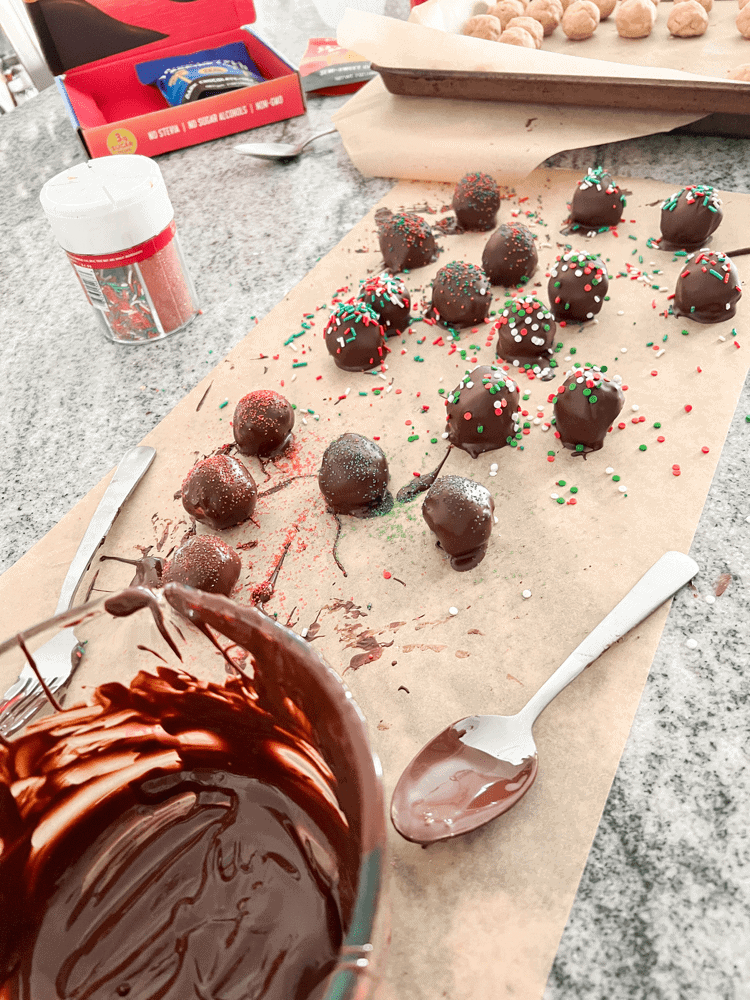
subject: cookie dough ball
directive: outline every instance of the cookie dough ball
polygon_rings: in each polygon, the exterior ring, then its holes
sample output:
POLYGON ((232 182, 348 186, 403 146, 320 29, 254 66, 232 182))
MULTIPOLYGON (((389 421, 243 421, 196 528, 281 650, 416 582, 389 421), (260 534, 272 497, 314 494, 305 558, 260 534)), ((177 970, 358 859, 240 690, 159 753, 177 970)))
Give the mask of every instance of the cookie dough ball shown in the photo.
POLYGON ((651 32, 655 18, 656 10, 650 0, 624 0, 617 9, 615 20, 618 33, 620 37, 629 38, 639 38, 648 36, 651 32))
MULTIPOLYGON (((713 4, 713 0, 697 0, 705 10, 708 14, 712 10, 713 4)), ((689 0, 672 0, 675 5, 686 2, 689 2, 689 0)))
MULTIPOLYGON (((600 15, 600 20, 606 20, 613 12, 616 5, 616 0, 593 0, 593 1, 599 9, 600 15)), ((658 3, 658 0, 652 0, 652 2, 658 3)))
POLYGON ((730 70, 728 74, 730 79, 737 81, 744 81, 746 82, 750 81, 750 63, 740 65, 730 70))
POLYGON ((600 20, 600 10, 592 0, 576 0, 564 12, 561 24, 562 30, 570 40, 584 40, 592 36, 600 20))
POLYGON ((502 43, 531 48, 538 48, 534 38, 525 28, 517 27, 508 27, 502 34, 500 40, 502 43))
POLYGON ((740 10, 741 10, 745 7, 748 2, 748 0, 738 0, 738 6, 740 10))
POLYGON ((750 6, 745 6, 739 13, 736 20, 736 26, 741 35, 746 38, 750 38, 750 6))
POLYGON ((531 0, 526 12, 527 16, 532 17, 542 25, 543 31, 545 37, 549 36, 559 25, 562 18, 563 9, 560 0, 531 0))
POLYGON ((527 16, 523 16, 511 19, 506 30, 509 30, 515 27, 519 27, 529 32, 535 40, 536 48, 541 48, 544 30, 541 24, 534 18, 527 16))
POLYGON ((500 20, 496 17, 485 15, 478 15, 469 19, 463 27, 463 34, 472 37, 480 38, 493 41, 499 41, 503 28, 500 20))
POLYGON ((684 2, 675 2, 668 18, 667 27, 672 35, 678 37, 693 37, 702 35, 706 30, 709 21, 707 12, 698 0, 684 0, 684 2))
POLYGON ((525 11, 525 7, 521 0, 502 0, 488 10, 488 15, 493 16, 500 20, 503 29, 504 31, 508 23, 513 17, 522 16, 525 11))

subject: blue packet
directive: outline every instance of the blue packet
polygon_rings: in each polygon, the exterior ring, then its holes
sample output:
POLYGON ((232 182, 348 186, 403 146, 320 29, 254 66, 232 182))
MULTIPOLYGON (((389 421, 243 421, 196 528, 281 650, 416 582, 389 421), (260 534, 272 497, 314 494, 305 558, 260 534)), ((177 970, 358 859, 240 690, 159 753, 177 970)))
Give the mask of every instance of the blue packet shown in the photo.
POLYGON ((148 61, 137 65, 136 72, 140 82, 149 85, 156 85, 171 107, 263 82, 263 77, 242 43, 231 43, 222 47, 148 61))

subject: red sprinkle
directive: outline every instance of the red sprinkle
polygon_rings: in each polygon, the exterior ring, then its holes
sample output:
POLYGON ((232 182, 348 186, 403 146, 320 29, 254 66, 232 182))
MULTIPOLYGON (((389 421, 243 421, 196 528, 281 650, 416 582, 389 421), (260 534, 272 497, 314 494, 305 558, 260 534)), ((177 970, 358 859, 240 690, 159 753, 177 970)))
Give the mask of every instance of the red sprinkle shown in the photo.
POLYGON ((680 476, 681 474, 681 472, 679 468, 675 469, 673 469, 672 472, 673 476, 680 476))
POLYGON ((693 410, 692 405, 688 404, 687 403, 684 407, 685 412, 689 413, 693 410))
POLYGON ((383 577, 386 579, 390 579, 392 575, 389 571, 385 570, 383 572, 383 577))
POLYGON ((703 446, 701 451, 705 454, 708 454, 710 450, 709 451, 709 447, 705 446, 703 446))
POLYGON ((555 457, 553 456, 549 456, 547 457, 546 457, 548 462, 550 463, 555 461, 555 457))
POLYGON ((627 427, 626 426, 625 422, 619 422, 618 424, 618 428, 622 430, 623 430, 627 427))
POLYGON ((657 441, 657 442, 662 443, 665 441, 665 437, 663 436, 658 436, 657 441))
POLYGON ((656 370, 651 370, 651 376, 656 376, 658 375, 658 371, 656 370))

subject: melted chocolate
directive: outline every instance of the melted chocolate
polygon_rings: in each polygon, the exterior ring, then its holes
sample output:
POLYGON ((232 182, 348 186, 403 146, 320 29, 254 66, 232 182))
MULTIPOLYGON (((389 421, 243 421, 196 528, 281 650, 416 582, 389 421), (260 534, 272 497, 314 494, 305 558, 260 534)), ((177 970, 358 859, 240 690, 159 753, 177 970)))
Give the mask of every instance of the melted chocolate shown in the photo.
POLYGON ((535 296, 527 296, 519 300, 507 299, 500 319, 495 324, 493 330, 497 332, 496 353, 498 357, 508 361, 517 366, 536 366, 541 369, 540 375, 544 378, 551 378, 553 374, 550 364, 556 342, 556 323, 550 311, 535 296))
POLYGON ((494 226, 500 203, 500 192, 497 184, 491 176, 480 172, 475 172, 466 175, 459 181, 455 189, 452 203, 458 224, 465 230, 478 231, 486 231, 494 226))
POLYGON ((236 551, 220 538, 212 535, 198 535, 190 537, 180 545, 164 568, 163 579, 164 584, 172 582, 190 586, 205 592, 216 594, 229 595, 237 581, 241 568, 241 560, 236 551))
POLYGON ((514 286, 529 280, 536 270, 538 262, 538 256, 533 233, 522 224, 511 223, 501 225, 489 239, 482 254, 482 266, 493 285, 514 286))
POLYGON ((165 563, 164 559, 156 556, 144 556, 138 559, 132 559, 106 555, 101 555, 99 560, 112 560, 132 565, 136 568, 134 575, 130 583, 131 587, 155 588, 160 586, 165 563))
POLYGON ((608 274, 606 266, 602 259, 593 253, 585 253, 573 250, 557 258, 557 262, 551 269, 548 290, 552 313, 558 321, 569 320, 584 322, 591 319, 600 312, 608 289, 608 274))
POLYGON ((324 329, 326 348, 337 366, 346 371, 364 371, 382 364, 387 352, 385 345, 385 333, 376 313, 365 302, 354 302, 337 304, 324 329))
POLYGON ((453 328, 465 328, 480 323, 488 316, 492 295, 488 278, 482 269, 470 263, 454 261, 439 269, 433 282, 431 316, 435 317, 442 326, 453 328))
POLYGON ((435 482, 452 449, 452 445, 449 445, 445 455, 436 468, 429 473, 421 476, 416 476, 407 484, 400 488, 396 496, 396 501, 400 503, 406 503, 412 500, 421 493, 427 491, 435 482))
POLYGON ((661 211, 660 224, 663 241, 661 245, 663 249, 685 248, 690 249, 702 246, 708 238, 719 226, 723 216, 721 199, 716 196, 713 187, 706 185, 690 185, 673 194, 662 204, 661 211))
POLYGON ((371 850, 383 843, 382 797, 359 714, 335 674, 320 662, 305 642, 256 611, 170 584, 163 593, 168 603, 200 627, 216 629, 254 655, 253 680, 241 672, 220 686, 159 665, 156 676, 140 671, 129 687, 107 682, 91 694, 91 705, 75 707, 30 726, 22 737, 0 748, 0 907, 15 918, 0 927, 0 995, 16 998, 305 998, 316 991, 336 963, 361 882, 377 887, 379 875, 371 850))
POLYGON ((715 323, 730 319, 735 315, 737 303, 742 295, 739 275, 736 267, 729 257, 717 251, 710 251, 704 248, 686 259, 684 266, 677 280, 672 306, 675 316, 683 316, 703 324, 715 323))
POLYGON ((360 291, 358 298, 371 308, 378 318, 388 338, 404 331, 409 326, 411 309, 411 300, 409 292, 403 280, 386 272, 382 272, 365 280, 360 291))
POLYGON ((236 458, 221 454, 208 457, 196 463, 183 482, 181 494, 184 508, 192 517, 215 530, 225 529, 248 520, 254 512, 258 493, 254 479, 243 464, 236 458))
POLYGON ((574 368, 564 376, 563 383, 558 389, 554 405, 555 427, 565 448, 582 455, 601 449, 607 433, 624 405, 624 394, 618 382, 610 381, 603 373, 607 369, 587 366, 574 368))
POLYGON ((483 453, 509 445, 515 446, 521 435, 518 409, 519 395, 516 384, 499 367, 482 365, 465 374, 464 380, 446 397, 447 419, 446 430, 450 443, 462 449, 474 458, 483 453))
POLYGON ((584 178, 579 182, 571 200, 570 229, 574 231, 579 230, 602 230, 617 225, 621 220, 623 209, 626 203, 620 189, 609 173, 605 172, 601 166, 588 171, 584 178))
POLYGON ((366 517, 378 511, 389 496, 387 489, 389 475, 387 459, 381 448, 374 442, 359 434, 346 433, 335 440, 328 446, 323 456, 318 477, 320 489, 331 511, 358 517, 366 517))
POLYGON ((466 726, 469 718, 451 725, 426 746, 406 768, 394 792, 391 809, 394 826, 405 837, 416 842, 433 842, 464 834, 509 809, 524 795, 535 780, 538 770, 538 759, 536 755, 524 758, 519 764, 507 763, 465 743, 462 739, 471 728, 466 726))
POLYGON ((423 267, 433 261, 437 256, 437 248, 431 228, 424 218, 414 213, 405 212, 393 214, 383 211, 377 215, 380 247, 386 267, 391 273, 423 267))
POLYGON ((484 486, 466 478, 450 475, 438 479, 429 490, 422 506, 423 516, 429 527, 437 536, 439 545, 449 554, 452 569, 459 571, 467 571, 477 566, 485 556, 494 521, 494 501, 490 493, 484 486))
POLYGON ((242 398, 236 406, 233 417, 233 434, 240 452, 247 455, 256 455, 260 457, 271 457, 285 450, 291 444, 294 421, 294 411, 287 399, 274 391, 265 389, 251 392, 242 398))

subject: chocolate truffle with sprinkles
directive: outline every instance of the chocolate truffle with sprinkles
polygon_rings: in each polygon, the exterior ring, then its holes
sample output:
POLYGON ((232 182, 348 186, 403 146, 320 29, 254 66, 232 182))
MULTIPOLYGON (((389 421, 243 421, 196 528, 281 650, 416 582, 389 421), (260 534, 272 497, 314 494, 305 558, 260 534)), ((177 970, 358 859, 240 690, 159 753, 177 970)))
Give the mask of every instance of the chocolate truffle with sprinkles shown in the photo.
POLYGON ((488 316, 492 295, 488 278, 482 269, 470 263, 454 261, 439 269, 433 282, 432 295, 432 306, 429 314, 435 317, 442 326, 453 328, 462 328, 472 326, 482 322, 488 316))
POLYGON ((192 517, 216 530, 221 530, 242 523, 252 516, 257 501, 257 489, 254 479, 243 464, 234 457, 220 454, 208 457, 196 463, 187 476, 182 486, 182 502, 185 509, 192 517))
POLYGON ((382 449, 374 442, 360 434, 346 433, 333 441, 324 452, 318 477, 319 486, 330 510, 336 513, 362 517, 372 514, 386 499, 389 476, 388 464, 382 449))
POLYGON ((216 594, 229 595, 237 581, 241 570, 241 561, 237 552, 219 537, 211 535, 197 535, 189 538, 179 546, 165 567, 162 578, 162 584, 175 582, 216 594))
POLYGON ((498 366, 481 365, 466 374, 456 388, 447 395, 446 402, 447 414, 446 435, 451 444, 464 450, 474 459, 481 454, 508 445, 515 447, 522 436, 520 414, 518 410, 519 393, 515 382, 498 366))
POLYGON ((738 271, 731 259, 723 253, 704 248, 687 258, 677 281, 672 305, 674 314, 705 324, 717 323, 732 318, 736 311, 736 305, 742 294, 738 271))
POLYGON ((536 368, 551 375, 550 361, 553 355, 555 342, 556 324, 551 313, 536 296, 530 295, 520 299, 506 299, 502 314, 492 328, 497 334, 496 355, 516 366, 536 368))
POLYGON ((492 177, 479 171, 465 175, 455 187, 452 204, 458 223, 463 230, 478 231, 486 231, 494 226, 501 199, 498 185, 492 177))
POLYGON ((364 371, 380 365, 384 361, 387 350, 385 346, 385 333, 377 315, 372 308, 363 302, 339 303, 333 310, 324 330, 326 348, 338 367, 346 371, 364 371))
POLYGON ((458 571, 467 571, 477 566, 485 556, 494 521, 494 500, 486 487, 472 480, 459 476, 450 475, 438 479, 428 491, 422 506, 423 516, 427 524, 437 537, 438 543, 449 556, 452 568, 458 571))
POLYGON ((604 261, 595 254, 571 250, 558 257, 551 269, 548 289, 551 311, 558 321, 570 321, 583 322, 593 319, 601 310, 608 288, 609 277, 604 261))
POLYGON ((437 246, 431 228, 424 218, 414 213, 402 212, 394 214, 378 214, 379 240, 386 268, 391 272, 398 272, 423 267, 433 261, 437 256, 437 246))
POLYGON ((536 270, 538 259, 533 233, 524 225, 515 223, 502 224, 492 235, 485 246, 482 257, 482 266, 493 285, 514 286, 529 280, 536 270))
POLYGON ((620 189, 611 176, 600 166, 588 171, 578 183, 571 201, 570 226, 571 230, 602 231, 619 224, 626 201, 620 189))
POLYGON ((376 314, 388 338, 404 331, 409 326, 411 307, 410 293, 402 279, 385 271, 379 274, 368 277, 363 284, 357 299, 367 304, 376 314))
POLYGON ((563 383, 558 389, 554 404, 555 428, 564 447, 578 456, 602 449, 606 435, 624 405, 624 395, 618 380, 611 380, 605 376, 606 366, 599 367, 587 365, 575 365, 563 378, 563 383))
POLYGON ((285 450, 291 444, 294 421, 294 411, 287 399, 275 391, 263 389, 254 391, 243 397, 236 406, 233 417, 233 430, 234 438, 240 452, 246 455, 256 455, 260 457, 271 457, 285 450))
POLYGON ((661 209, 660 226, 663 240, 672 247, 688 248, 701 247, 710 235, 718 228, 723 216, 721 199, 715 194, 713 187, 706 185, 690 185, 674 193, 663 203, 661 209))

